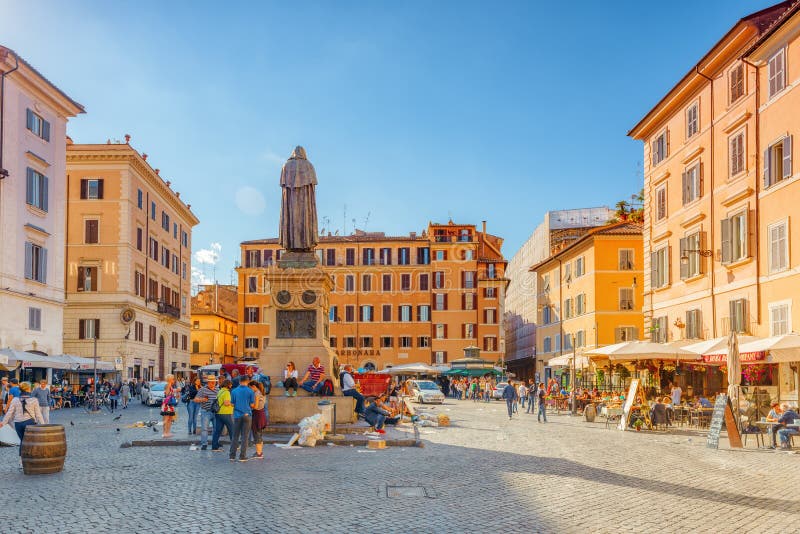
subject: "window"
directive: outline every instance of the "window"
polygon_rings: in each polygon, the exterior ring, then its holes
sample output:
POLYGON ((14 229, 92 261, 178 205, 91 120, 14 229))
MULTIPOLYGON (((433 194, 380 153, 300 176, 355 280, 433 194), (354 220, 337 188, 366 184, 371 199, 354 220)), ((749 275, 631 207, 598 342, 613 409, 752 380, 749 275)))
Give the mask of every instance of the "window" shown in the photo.
POLYGON ((337 339, 335 336, 331 336, 329 339, 329 343, 331 347, 335 348, 337 345, 337 339))
POLYGON ((418 348, 429 348, 430 346, 430 337, 428 336, 420 336, 419 335, 417 344, 418 348))
POLYGON ((667 316, 663 316, 659 317, 653 318, 651 328, 651 341, 658 343, 663 343, 667 342, 668 332, 667 320, 667 316))
POLYGON ((427 247, 419 247, 415 250, 417 250, 417 264, 421 265, 425 265, 430 264, 430 249, 427 247))
POLYGON ((346 305, 345 308, 345 322, 354 322, 355 318, 355 306, 351 305, 346 305))
POLYGON ((363 248, 362 251, 362 265, 370 266, 375 264, 374 249, 372 248, 363 248))
POLYGON ((785 49, 781 49, 774 54, 768 61, 769 98, 771 98, 781 92, 785 87, 785 49))
POLYGON ((618 249, 619 270, 633 270, 634 266, 634 249, 618 249))
POLYGON ((398 265, 410 265, 410 248, 406 247, 398 248, 398 265))
POLYGON ((572 317, 572 300, 571 298, 567 298, 564 302, 563 307, 564 319, 568 319, 572 317))
POLYGON ((701 166, 699 162, 694 165, 683 172, 682 177, 682 201, 683 205, 693 202, 701 197, 701 174, 700 172, 701 166))
POLYGON ((446 339, 447 335, 447 325, 445 324, 436 324, 435 327, 435 333, 436 339, 446 339))
POLYGON ((351 248, 347 248, 346 251, 346 265, 351 266, 355 265, 355 249, 351 248))
POLYGON ((690 138, 694 135, 699 131, 699 127, 698 104, 694 103, 686 109, 686 139, 690 138))
POLYGON ((255 350, 258 349, 259 344, 258 343, 258 338, 256 337, 246 337, 245 340, 245 349, 255 350))
POLYGON ((464 294, 463 295, 462 309, 466 310, 475 310, 475 305, 476 299, 474 293, 469 292, 464 294))
POLYGON ((437 311, 443 311, 447 310, 447 295, 442 293, 438 293, 434 295, 434 309, 437 311))
POLYGON ((581 330, 575 333, 575 342, 576 348, 580 348, 585 346, 585 330, 581 330))
POLYGON ((403 273, 400 277, 401 281, 401 291, 410 291, 411 289, 411 275, 407 273, 403 273))
POLYGON ((463 258, 465 261, 469 261, 474 260, 474 252, 476 252, 472 249, 468 249, 463 251, 463 258))
POLYGON ((625 311, 629 311, 634 309, 634 304, 633 300, 634 296, 634 292, 632 288, 619 288, 619 310, 625 311))
POLYGON ((248 292, 251 293, 256 293, 257 291, 257 277, 255 276, 249 276, 248 279, 248 292))
POLYGON ((666 287, 670 282, 670 246, 666 246, 650 254, 651 256, 651 287, 656 289, 666 287))
POLYGON ((79 339, 91 339, 100 338, 100 319, 79 319, 79 339))
POLYGON ((497 349, 497 342, 496 337, 491 336, 487 336, 485 337, 484 338, 484 350, 487 351, 496 351, 497 349))
POLYGON ((155 221, 156 219, 156 203, 153 201, 151 201, 151 205, 150 214, 151 219, 155 221))
POLYGON ((188 238, 188 234, 186 231, 182 231, 181 234, 181 240, 183 247, 187 247, 188 249, 188 242, 189 242, 188 238))
POLYGON ((193 329, 199 329, 200 325, 199 321, 193 321, 193 329))
POLYGON ((329 309, 329 321, 333 323, 338 321, 338 306, 334 305, 331 305, 329 309))
POLYGON ((380 248, 379 255, 380 265, 392 265, 392 248, 380 248))
POLYGON ((402 336, 398 338, 398 346, 401 348, 412 348, 413 344, 412 339, 410 336, 402 336))
POLYGON ((373 322, 373 317, 374 307, 371 305, 361 305, 361 322, 373 322))
POLYGON ((463 339, 475 339, 476 325, 471 323, 467 323, 462 325, 463 332, 463 339))
POLYGON ((162 227, 165 231, 169 232, 170 228, 170 218, 168 214, 166 212, 162 211, 162 227))
POLYGON ((667 214, 667 195, 666 184, 656 189, 655 196, 656 197, 655 214, 656 221, 660 221, 666 218, 667 214))
POLYGON ((149 246, 150 252, 150 256, 153 260, 158 261, 159 244, 158 241, 151 237, 149 240, 150 248, 149 246))
POLYGON ((149 343, 155 345, 157 341, 157 330, 155 326, 151 325, 150 327, 149 325, 149 343))
POLYGON ((442 250, 437 250, 434 252, 435 256, 435 260, 438 261, 444 261, 448 258, 447 257, 446 251, 442 250))
POLYGON ((484 310, 484 323, 487 324, 496 324, 496 310, 493 308, 488 308, 484 310))
POLYGON ((47 263, 47 249, 27 241, 25 244, 25 278, 31 280, 42 283, 46 283, 47 263))
POLYGON ((542 291, 546 293, 547 292, 549 292, 550 288, 550 275, 546 273, 543 277, 542 284, 542 291))
POLYGON ((261 250, 245 250, 245 268, 250 268, 261 267, 261 250))
POLYGON ((385 292, 390 292, 392 289, 392 275, 390 274, 383 274, 382 277, 382 290, 385 292))
POLYGON ((543 324, 550 324, 551 322, 551 307, 549 306, 544 306, 542 309, 542 320, 543 324))
POLYGON ((245 323, 259 323, 259 307, 245 307, 244 311, 245 313, 245 323))
POLYGON ((745 94, 745 89, 744 68, 741 63, 729 71, 729 99, 730 103, 735 102, 745 94))
POLYGON ((692 278, 703 273, 704 259, 698 251, 703 250, 705 243, 704 232, 697 232, 684 238, 680 239, 680 276, 682 280, 692 278))
POLYGON ((433 288, 436 289, 444 289, 445 285, 445 273, 442 271, 438 271, 433 273, 434 277, 434 281, 433 288))
POLYGON ((78 271, 77 292, 88 291, 97 291, 98 289, 97 267, 87 267, 79 266, 78 271))
POLYGON ((141 271, 136 271, 135 274, 134 284, 135 288, 135 294, 143 298, 146 298, 146 281, 145 276, 141 271))
POLYGON ((363 292, 370 292, 372 289, 372 284, 371 283, 372 279, 372 275, 368 274, 364 274, 363 276, 362 274, 362 281, 361 288, 363 292))
POLYGON ((192 353, 198 353, 199 351, 199 341, 192 341, 192 353))
POLYGON ((419 275, 419 290, 422 291, 428 291, 429 289, 429 275, 426 273, 424 273, 419 275))
POLYGON ((769 146, 764 153, 764 188, 766 189, 779 182, 787 179, 792 176, 792 136, 788 136, 769 146))
POLYGON ((143 251, 143 229, 141 228, 137 228, 136 246, 137 250, 142 251, 143 251))
POLYGON ((104 195, 104 179, 81 179, 80 184, 80 199, 103 199, 104 195))
POLYGON ((393 346, 393 337, 389 336, 381 336, 380 339, 380 347, 383 348, 392 348, 393 346))
POLYGON ((788 269, 788 250, 787 227, 787 222, 783 221, 778 223, 773 224, 768 227, 769 239, 769 272, 774 273, 788 269))
POLYGON ((382 321, 385 322, 391 322, 392 320, 392 306, 389 304, 386 304, 382 305, 382 321))
POLYGON ((548 353, 552 351, 552 339, 549 337, 545 337, 543 341, 543 351, 544 353, 548 353))
POLYGON ((432 356, 432 364, 437 365, 442 365, 447 363, 447 351, 435 351, 432 356))
POLYGON ((178 238, 178 227, 177 223, 173 223, 173 238, 176 239, 178 238))
POLYGON ((579 294, 575 299, 576 315, 581 315, 586 313, 586 294, 579 294))
POLYGON ((652 165, 654 166, 658 164, 666 158, 668 148, 667 135, 667 131, 664 131, 655 138, 651 143, 652 161, 652 165))
POLYGON ((372 336, 362 336, 360 340, 360 344, 361 348, 372 348, 373 346, 373 340, 372 336))
POLYGON ((430 321, 430 305, 419 305, 417 309, 417 322, 426 322, 430 321))
POLYGON ((490 288, 485 288, 484 291, 484 298, 488 299, 492 299, 497 298, 497 295, 496 288, 492 287, 490 288))
POLYGON ((171 348, 177 349, 178 347, 179 336, 177 332, 173 332, 171 335, 171 348))
POLYGON ((356 341, 354 336, 345 336, 343 339, 344 344, 344 348, 355 348, 356 341))
POLYGON ((48 211, 48 195, 49 191, 48 178, 31 168, 27 168, 26 191, 26 200, 27 204, 46 212, 48 211))
POLYGON ((495 279, 496 277, 496 268, 495 264, 491 263, 489 265, 488 263, 486 274, 487 274, 487 278, 491 279, 495 279))
POLYGON ((325 264, 329 266, 334 266, 336 263, 336 250, 334 249, 326 249, 326 259, 325 264))
POLYGON ((695 310, 686 310, 685 330, 687 339, 702 339, 702 319, 701 310, 695 308, 695 310))
POLYGON ((183 280, 187 279, 187 266, 186 262, 182 262, 182 266, 181 268, 182 274, 181 272, 183 280))
POLYGON ((473 289, 475 286, 475 272, 471 271, 467 271, 462 273, 463 279, 463 289, 473 289))
POLYGON ((584 257, 580 257, 575 260, 575 276, 576 278, 584 275, 585 273, 585 261, 584 257))
POLYGON ((84 240, 85 244, 95 244, 99 243, 99 221, 95 219, 96 220, 84 220, 85 225, 84 240))
POLYGON ((410 322, 411 318, 412 306, 408 305, 400 305, 399 308, 399 322, 410 322))
POLYGON ((638 339, 638 329, 634 327, 616 327, 615 330, 615 343, 618 343, 626 341, 630 341, 638 339))
POLYGON ((721 221, 721 236, 722 244, 721 248, 723 264, 733 263, 748 257, 748 211, 743 211, 721 221))
POLYGON ((772 303, 769 305, 770 319, 770 335, 773 336, 788 334, 790 330, 790 326, 791 322, 790 317, 790 306, 789 302, 782 302, 780 303, 772 303))
POLYGON ((745 135, 743 130, 729 137, 729 176, 733 177, 745 171, 745 135))
POLYGON ((739 333, 745 333, 748 331, 747 310, 747 299, 738 299, 729 301, 729 329, 739 333))
POLYGON ((28 329, 35 331, 41 331, 41 308, 29 307, 29 316, 28 329))
POLYGON ((143 209, 143 205, 144 199, 143 191, 141 189, 137 189, 137 205, 138 209, 143 209))
POLYGON ((50 123, 30 109, 26 109, 26 128, 38 137, 48 142, 50 141, 50 123))
POLYGON ((348 292, 354 292, 355 288, 354 275, 346 275, 345 280, 345 291, 348 292))
POLYGON ((144 326, 142 322, 138 321, 137 320, 134 324, 134 335, 135 341, 142 342, 144 338, 143 334, 144 330, 144 326))

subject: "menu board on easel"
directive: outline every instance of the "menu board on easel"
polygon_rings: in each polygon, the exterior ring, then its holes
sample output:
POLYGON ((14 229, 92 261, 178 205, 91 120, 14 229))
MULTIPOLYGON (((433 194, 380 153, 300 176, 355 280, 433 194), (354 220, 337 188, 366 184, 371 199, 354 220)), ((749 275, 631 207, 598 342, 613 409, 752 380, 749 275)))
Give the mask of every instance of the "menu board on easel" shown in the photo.
POLYGON ((716 399, 707 437, 707 448, 718 449, 720 434, 724 422, 728 433, 729 443, 732 448, 740 448, 742 447, 740 434, 727 395, 719 394, 716 399))
POLYGON ((618 427, 619 430, 625 431, 628 426, 631 410, 635 400, 639 383, 639 379, 633 379, 631 382, 628 393, 625 400, 623 411, 618 427))

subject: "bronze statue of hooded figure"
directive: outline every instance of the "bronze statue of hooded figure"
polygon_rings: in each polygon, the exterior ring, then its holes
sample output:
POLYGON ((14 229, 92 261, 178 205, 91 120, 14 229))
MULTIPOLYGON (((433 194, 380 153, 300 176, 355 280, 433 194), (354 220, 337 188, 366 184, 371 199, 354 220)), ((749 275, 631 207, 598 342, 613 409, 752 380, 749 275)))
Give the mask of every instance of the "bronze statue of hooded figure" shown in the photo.
POLYGON ((281 174, 280 184, 282 188, 282 198, 279 233, 279 242, 284 249, 288 251, 308 252, 313 250, 318 241, 318 230, 317 213, 315 197, 315 188, 317 181, 314 166, 308 161, 304 147, 297 146, 291 156, 283 166, 281 174))

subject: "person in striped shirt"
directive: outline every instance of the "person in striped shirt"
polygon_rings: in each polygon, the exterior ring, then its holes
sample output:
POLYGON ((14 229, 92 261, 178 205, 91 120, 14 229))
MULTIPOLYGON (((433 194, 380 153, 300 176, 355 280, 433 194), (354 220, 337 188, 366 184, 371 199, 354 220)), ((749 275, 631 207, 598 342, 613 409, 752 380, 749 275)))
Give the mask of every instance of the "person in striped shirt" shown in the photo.
POLYGON ((300 387, 310 393, 317 394, 321 389, 324 383, 326 375, 324 367, 321 365, 319 357, 315 357, 303 377, 300 387))

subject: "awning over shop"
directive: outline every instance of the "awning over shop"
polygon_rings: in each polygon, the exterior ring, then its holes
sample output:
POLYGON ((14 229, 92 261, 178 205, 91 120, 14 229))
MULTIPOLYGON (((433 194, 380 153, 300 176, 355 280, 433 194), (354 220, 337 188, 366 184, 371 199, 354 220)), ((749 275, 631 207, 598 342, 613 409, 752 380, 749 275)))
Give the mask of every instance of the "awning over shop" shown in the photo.
POLYGON ((21 351, 8 348, 0 350, 0 354, 6 356, 8 360, 7 366, 15 368, 19 365, 25 368, 41 368, 64 369, 70 369, 70 364, 61 357, 57 356, 50 356, 29 352, 21 351))
MULTIPOLYGON (((705 362, 705 356, 722 356, 722 360, 714 359, 713 362, 725 362, 727 357, 728 349, 728 336, 723 336, 690 344, 682 347, 689 351, 703 356, 705 362)), ((746 344, 761 339, 753 336, 739 336, 740 354, 743 354, 742 346, 746 344)))
MULTIPOLYGON (((94 358, 88 358, 72 355, 65 355, 67 354, 59 356, 69 363, 69 369, 76 370, 94 370, 94 358)), ((97 369, 101 371, 114 371, 115 367, 113 363, 97 358, 97 369)))
POLYGON ((583 353, 595 359, 601 357, 606 357, 613 362, 646 360, 650 359, 661 360, 686 361, 700 361, 699 355, 684 348, 670 345, 645 341, 630 341, 598 348, 588 349, 583 353))
MULTIPOLYGON (((553 367, 572 367, 573 355, 562 355, 557 357, 551 358, 546 365, 553 367)), ((583 355, 577 355, 575 358, 575 368, 580 369, 585 368, 589 366, 589 358, 583 355)))
POLYGON ((393 375, 431 374, 440 374, 440 371, 434 367, 421 363, 412 363, 408 364, 399 365, 383 370, 382 373, 393 375))
POLYGON ((792 333, 759 339, 746 343, 740 344, 740 352, 770 352, 766 363, 800 361, 800 334, 792 333))
MULTIPOLYGON (((766 353, 762 351, 756 352, 740 352, 739 358, 742 363, 760 362, 766 360, 766 353)), ((702 357, 704 363, 713 363, 726 364, 728 360, 727 354, 704 354, 702 357)))

